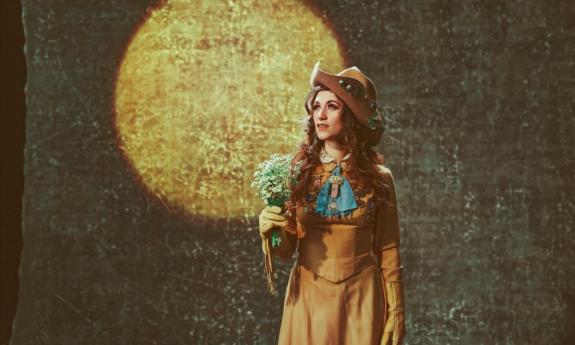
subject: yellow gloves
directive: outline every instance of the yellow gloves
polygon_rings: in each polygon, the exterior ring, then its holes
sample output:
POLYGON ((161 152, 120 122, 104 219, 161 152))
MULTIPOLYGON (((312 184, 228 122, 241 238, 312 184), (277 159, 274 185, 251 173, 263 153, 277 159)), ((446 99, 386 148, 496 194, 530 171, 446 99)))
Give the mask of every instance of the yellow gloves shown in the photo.
POLYGON ((260 235, 262 239, 262 250, 264 254, 267 254, 269 249, 270 256, 274 255, 278 256, 284 260, 288 260, 293 254, 297 246, 297 237, 295 233, 295 217, 287 217, 282 214, 282 209, 277 206, 267 206, 262 211, 259 217, 259 223, 260 235), (275 227, 281 229, 280 233, 280 242, 278 246, 272 248, 271 243, 271 230, 275 227))
POLYGON ((405 336, 404 303, 404 299, 403 282, 401 281, 384 282, 386 296, 388 305, 388 317, 384 329, 381 345, 401 345, 405 336))
POLYGON ((383 286, 387 302, 387 310, 388 308, 387 319, 384 328, 381 345, 401 345, 406 334, 405 323, 405 302, 402 275, 402 268, 400 255, 398 246, 387 249, 378 253, 378 260, 380 264, 383 280, 383 286))
POLYGON ((277 291, 274 279, 274 267, 272 255, 276 255, 284 260, 288 260, 293 254, 297 245, 297 237, 295 233, 286 231, 287 228, 294 228, 295 217, 287 217, 282 214, 282 209, 277 206, 267 206, 261 211, 259 218, 259 232, 262 239, 262 249, 265 259, 265 263, 264 267, 269 290, 272 295, 277 295, 277 291), (271 241, 271 230, 276 227, 280 228, 280 241, 278 246, 272 248, 271 241))
MULTIPOLYGON (((267 239, 271 236, 271 231, 274 227, 278 227, 282 228, 287 226, 288 222, 287 217, 284 216, 280 207, 276 206, 266 206, 260 214, 259 219, 259 232, 262 239, 262 250, 265 255, 268 251, 267 246, 268 248, 267 239)), ((283 237, 282 240, 283 243, 283 237)))

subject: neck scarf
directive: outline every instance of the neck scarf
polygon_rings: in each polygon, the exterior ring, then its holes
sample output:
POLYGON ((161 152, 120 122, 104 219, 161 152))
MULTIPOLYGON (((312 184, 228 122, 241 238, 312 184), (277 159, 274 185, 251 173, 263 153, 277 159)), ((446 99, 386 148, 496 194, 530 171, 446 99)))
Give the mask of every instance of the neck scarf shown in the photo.
MULTIPOLYGON (((342 175, 340 162, 338 162, 334 169, 331 172, 331 174, 320 190, 316 200, 316 207, 315 212, 323 216, 344 215, 350 214, 357 206, 355 196, 351 187, 346 178, 342 175)), ((323 147, 320 156, 321 163, 329 163, 334 160, 325 150, 323 147)), ((351 153, 347 153, 342 160, 348 159, 351 153)))

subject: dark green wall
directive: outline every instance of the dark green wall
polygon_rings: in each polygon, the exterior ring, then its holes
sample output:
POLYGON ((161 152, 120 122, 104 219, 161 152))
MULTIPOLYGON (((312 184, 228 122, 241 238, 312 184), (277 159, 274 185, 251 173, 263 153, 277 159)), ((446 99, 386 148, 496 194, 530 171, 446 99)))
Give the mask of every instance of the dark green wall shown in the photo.
MULTIPOLYGON (((373 77, 384 104, 396 110, 387 115, 388 131, 380 147, 395 177, 399 201, 407 306, 407 344, 572 344, 575 334, 575 242, 573 182, 574 162, 575 7, 571 1, 418 1, 317 1, 347 47, 349 61, 373 77)), ((153 1, 27 1, 23 1, 28 70, 23 227, 24 242, 19 303, 11 344, 274 344, 279 330, 283 292, 291 263, 279 263, 282 296, 274 298, 266 294, 256 218, 248 225, 233 219, 223 224, 185 219, 170 211, 140 188, 118 150, 113 127, 113 80, 126 44, 153 1)))

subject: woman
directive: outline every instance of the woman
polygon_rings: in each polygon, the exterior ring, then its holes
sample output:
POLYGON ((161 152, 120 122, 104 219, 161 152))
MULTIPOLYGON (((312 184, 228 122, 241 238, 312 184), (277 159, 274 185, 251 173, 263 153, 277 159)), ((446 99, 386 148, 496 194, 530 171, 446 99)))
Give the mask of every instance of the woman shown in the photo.
POLYGON ((272 255, 288 260, 297 248, 298 257, 291 271, 285 297, 279 340, 279 345, 332 344, 376 345, 387 344, 400 345, 405 334, 404 321, 404 302, 399 251, 399 228, 394 180, 390 170, 383 165, 383 157, 371 148, 378 143, 383 132, 383 120, 377 108, 375 86, 355 65, 334 75, 320 71, 318 62, 312 71, 310 82, 312 88, 306 98, 305 107, 309 115, 306 131, 307 136, 295 156, 292 167, 297 176, 286 214, 282 214, 280 207, 266 207, 261 213, 259 219, 260 234, 263 241, 269 241, 272 228, 279 228, 281 241, 277 247, 268 246, 272 255))

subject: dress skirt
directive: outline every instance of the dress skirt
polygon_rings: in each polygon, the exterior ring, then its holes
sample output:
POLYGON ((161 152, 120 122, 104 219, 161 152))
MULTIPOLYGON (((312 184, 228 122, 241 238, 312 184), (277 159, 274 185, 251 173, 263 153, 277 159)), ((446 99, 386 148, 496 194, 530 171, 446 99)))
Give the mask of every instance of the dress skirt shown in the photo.
POLYGON ((380 269, 375 263, 368 266, 359 272, 338 283, 331 282, 306 269, 297 260, 291 270, 285 296, 282 321, 280 329, 278 345, 379 345, 383 331, 385 301, 382 283, 383 278, 380 269))

